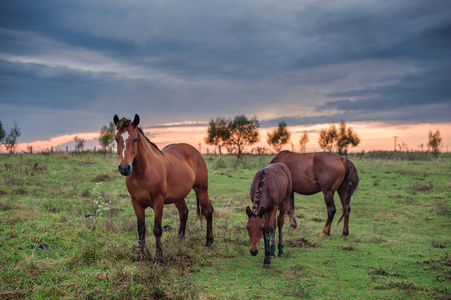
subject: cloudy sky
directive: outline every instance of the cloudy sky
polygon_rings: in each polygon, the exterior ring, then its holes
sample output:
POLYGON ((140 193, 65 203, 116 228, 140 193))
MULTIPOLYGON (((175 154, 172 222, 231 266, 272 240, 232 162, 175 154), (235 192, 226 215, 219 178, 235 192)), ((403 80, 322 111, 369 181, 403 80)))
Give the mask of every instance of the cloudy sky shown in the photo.
POLYGON ((256 115, 262 122, 262 128, 274 126, 282 119, 292 126, 338 123, 343 120, 349 123, 399 125, 437 124, 437 128, 451 124, 451 0, 393 0, 389 1, 341 0, 330 1, 298 0, 293 1, 241 0, 214 1, 138 0, 41 1, 3 0, 0 5, 0 120, 7 131, 16 122, 22 133, 19 141, 25 143, 82 133, 98 133, 100 127, 111 121, 114 114, 131 118, 139 112, 144 128, 159 128, 174 124, 193 122, 204 123, 217 116, 232 117, 239 114, 256 115))

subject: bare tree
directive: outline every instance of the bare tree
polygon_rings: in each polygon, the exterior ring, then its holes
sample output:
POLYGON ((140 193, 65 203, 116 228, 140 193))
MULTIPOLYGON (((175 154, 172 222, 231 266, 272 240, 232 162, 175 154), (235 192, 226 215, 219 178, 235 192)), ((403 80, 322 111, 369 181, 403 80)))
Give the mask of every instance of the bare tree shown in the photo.
POLYGON ((5 139, 6 134, 3 128, 2 122, 0 120, 0 145, 2 144, 4 137, 5 139))
POLYGON ((6 149, 9 153, 13 153, 15 150, 17 142, 18 137, 20 137, 21 133, 20 129, 17 126, 16 122, 14 122, 14 127, 10 129, 10 131, 8 135, 4 138, 4 140, 3 144, 4 144, 6 149))
POLYGON ((85 142, 86 141, 82 138, 78 138, 80 137, 76 136, 75 135, 74 140, 76 144, 75 143, 75 148, 77 151, 77 152, 81 151, 82 153, 84 148, 85 142))
POLYGON ((442 145, 442 140, 441 135, 439 130, 437 130, 434 134, 434 132, 430 130, 428 134, 428 143, 427 145, 430 150, 435 153, 439 153, 440 152, 440 148, 442 145))
POLYGON ((309 137, 306 131, 305 131, 303 135, 301 137, 299 141, 300 147, 300 151, 301 153, 305 153, 306 149, 306 146, 309 141, 309 137))

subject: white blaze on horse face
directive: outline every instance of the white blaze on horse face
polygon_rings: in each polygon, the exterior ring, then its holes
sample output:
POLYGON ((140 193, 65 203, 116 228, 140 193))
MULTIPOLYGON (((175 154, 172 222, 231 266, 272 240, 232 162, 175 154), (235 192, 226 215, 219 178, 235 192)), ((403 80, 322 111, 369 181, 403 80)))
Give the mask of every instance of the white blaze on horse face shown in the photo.
POLYGON ((126 142, 127 140, 130 136, 128 132, 126 131, 120 136, 122 136, 124 144, 124 147, 122 153, 122 158, 123 160, 125 156, 126 146, 126 142))

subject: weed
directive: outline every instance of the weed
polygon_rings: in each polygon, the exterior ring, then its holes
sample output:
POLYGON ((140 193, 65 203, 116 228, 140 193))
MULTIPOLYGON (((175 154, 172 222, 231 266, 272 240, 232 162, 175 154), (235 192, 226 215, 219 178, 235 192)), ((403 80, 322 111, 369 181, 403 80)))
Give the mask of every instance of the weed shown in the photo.
POLYGON ((425 182, 416 181, 408 186, 409 189, 415 192, 424 192, 431 191, 434 187, 434 185, 433 184, 429 182, 425 183, 425 182))

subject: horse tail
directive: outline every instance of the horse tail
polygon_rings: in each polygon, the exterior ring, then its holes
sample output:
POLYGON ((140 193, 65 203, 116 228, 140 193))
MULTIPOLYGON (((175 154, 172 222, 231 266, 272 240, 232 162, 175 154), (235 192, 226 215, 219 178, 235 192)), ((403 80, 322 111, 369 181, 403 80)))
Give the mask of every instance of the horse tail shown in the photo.
POLYGON ((199 202, 199 198, 196 194, 196 215, 197 217, 200 221, 202 224, 203 219, 202 217, 200 204, 199 202))
MULTIPOLYGON (((341 188, 347 183, 348 183, 347 187, 345 205, 349 206, 351 198, 351 197, 357 188, 357 187, 359 183, 359 178, 356 167, 355 166, 349 159, 343 158, 343 162, 346 169, 346 172, 345 177, 340 187, 341 188)), ((338 221, 337 226, 339 224, 345 215, 344 212, 338 221)))
POLYGON ((258 187, 253 200, 253 205, 252 210, 254 214, 257 214, 258 212, 258 207, 260 200, 260 199, 262 192, 262 187, 263 183, 265 180, 266 171, 263 169, 260 173, 258 187))

